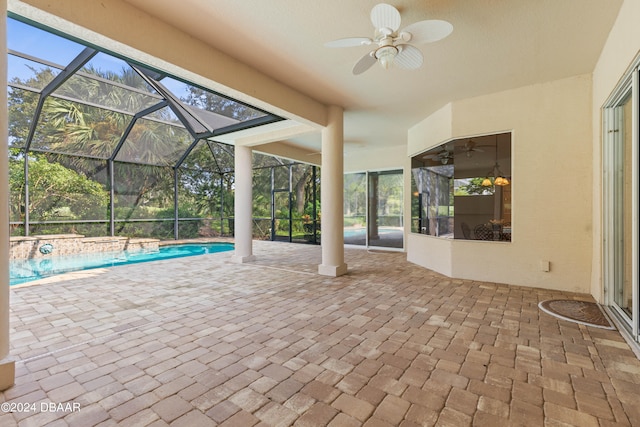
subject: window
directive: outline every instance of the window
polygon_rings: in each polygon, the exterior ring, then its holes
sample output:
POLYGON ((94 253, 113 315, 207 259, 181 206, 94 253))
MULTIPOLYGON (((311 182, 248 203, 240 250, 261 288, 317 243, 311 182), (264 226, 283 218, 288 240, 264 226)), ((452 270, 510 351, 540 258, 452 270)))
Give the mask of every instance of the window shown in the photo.
POLYGON ((453 140, 412 157, 412 216, 411 231, 443 238, 475 240, 511 241, 512 230, 511 222, 511 133, 498 134, 453 140))

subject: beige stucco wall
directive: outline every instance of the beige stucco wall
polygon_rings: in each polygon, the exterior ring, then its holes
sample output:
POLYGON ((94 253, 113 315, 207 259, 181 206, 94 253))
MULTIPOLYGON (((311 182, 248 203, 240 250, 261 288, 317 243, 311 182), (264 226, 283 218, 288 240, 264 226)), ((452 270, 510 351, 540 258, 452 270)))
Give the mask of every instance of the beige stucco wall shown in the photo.
POLYGON ((449 241, 445 245, 437 238, 413 234, 408 235, 408 260, 453 277, 588 293, 590 289, 592 253, 592 182, 591 75, 584 75, 454 102, 430 116, 410 130, 408 134, 409 155, 414 154, 453 138, 508 131, 512 131, 512 208, 513 239, 512 243, 476 241, 449 241), (540 267, 541 260, 551 261, 551 271, 543 272, 540 267))
POLYGON ((447 140, 452 139, 453 135, 452 126, 453 117, 452 116, 452 105, 450 102, 408 130, 408 134, 407 151, 410 156, 425 150, 436 146, 447 140))
POLYGON ((345 173, 395 169, 402 169, 406 160, 406 152, 405 145, 388 147, 372 150, 365 147, 350 150, 349 144, 345 144, 345 157, 344 159, 345 173))
POLYGON ((593 232, 592 271, 591 292, 597 300, 604 302, 603 271, 602 257, 603 246, 602 227, 603 223, 602 196, 602 108, 633 61, 640 53, 640 27, 637 22, 640 15, 640 0, 625 0, 620 10, 618 17, 601 54, 593 73, 593 99, 592 118, 593 122, 592 149, 594 153, 593 166, 593 202, 592 206, 593 218, 593 232))

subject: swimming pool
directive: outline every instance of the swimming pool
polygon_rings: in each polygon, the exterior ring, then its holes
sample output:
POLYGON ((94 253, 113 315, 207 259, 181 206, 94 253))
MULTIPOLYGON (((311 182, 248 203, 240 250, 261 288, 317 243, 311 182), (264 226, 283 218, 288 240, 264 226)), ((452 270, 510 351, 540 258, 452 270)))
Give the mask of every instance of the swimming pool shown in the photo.
POLYGON ((9 267, 10 277, 10 286, 24 283, 59 274, 74 271, 108 267, 152 261, 199 255, 233 250, 235 246, 231 243, 214 242, 214 243, 169 245, 160 247, 158 251, 148 252, 143 251, 131 252, 124 251, 120 252, 110 252, 78 254, 67 256, 55 256, 22 260, 12 260, 9 267))

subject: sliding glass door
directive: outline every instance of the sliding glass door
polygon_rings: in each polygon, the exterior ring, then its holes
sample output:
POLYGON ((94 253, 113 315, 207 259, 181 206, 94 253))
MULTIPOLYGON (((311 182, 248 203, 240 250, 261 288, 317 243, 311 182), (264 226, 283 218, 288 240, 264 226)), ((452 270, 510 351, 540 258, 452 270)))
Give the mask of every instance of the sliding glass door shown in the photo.
POLYGON ((370 247, 403 248, 404 229, 403 224, 403 173, 401 169, 391 171, 373 171, 360 173, 346 174, 344 180, 345 193, 344 198, 344 238, 345 244, 358 245, 370 247))
POLYGON ((639 320, 638 299, 639 293, 637 260, 638 252, 638 133, 638 71, 636 70, 617 96, 605 110, 605 132, 603 140, 604 190, 604 222, 603 226, 604 242, 605 289, 608 305, 637 340, 639 336, 639 320))

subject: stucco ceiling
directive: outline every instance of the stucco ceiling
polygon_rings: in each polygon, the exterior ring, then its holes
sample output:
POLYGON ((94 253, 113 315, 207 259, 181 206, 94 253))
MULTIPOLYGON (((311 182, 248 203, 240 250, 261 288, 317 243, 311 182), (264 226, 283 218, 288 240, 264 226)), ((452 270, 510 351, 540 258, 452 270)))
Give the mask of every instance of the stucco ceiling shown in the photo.
MULTIPOLYGON (((355 36, 372 37, 373 27, 369 18, 370 10, 379 0, 241 0, 126 0, 131 5, 170 24, 286 84, 326 104, 340 105, 345 108, 345 145, 367 150, 381 146, 405 145, 407 129, 434 111, 451 101, 591 72, 618 13, 622 0, 488 0, 480 1, 458 0, 387 0, 401 12, 402 27, 424 19, 442 19, 454 24, 453 33, 445 39, 431 44, 418 45, 425 57, 425 64, 419 70, 383 69, 378 65, 358 77, 350 72, 356 61, 370 49, 366 46, 341 49, 326 48, 323 43, 339 38, 355 36)), ((296 141, 319 150, 320 136, 316 135, 296 141)))

